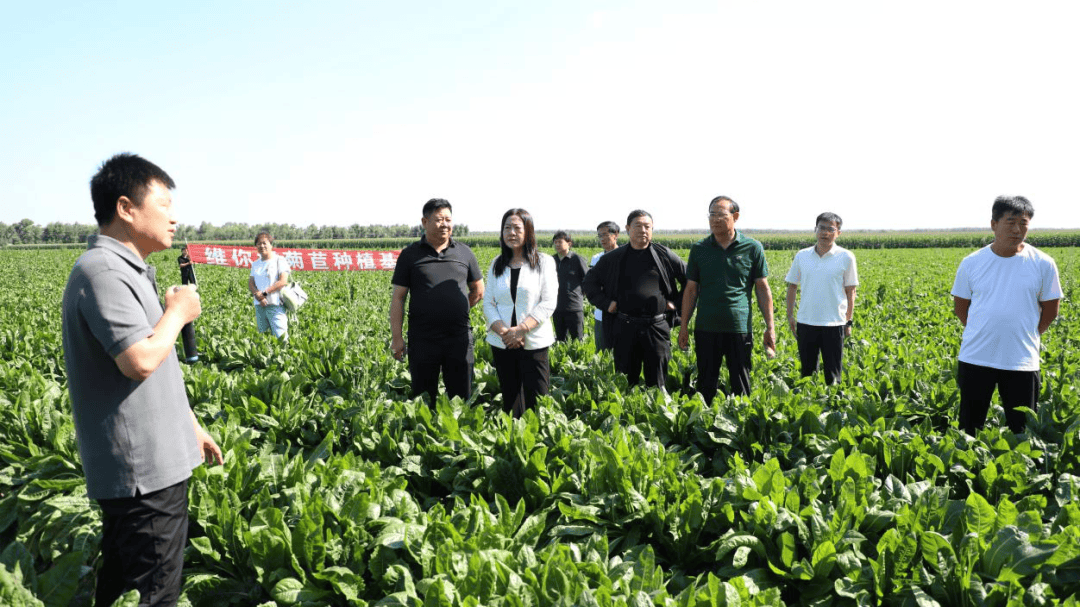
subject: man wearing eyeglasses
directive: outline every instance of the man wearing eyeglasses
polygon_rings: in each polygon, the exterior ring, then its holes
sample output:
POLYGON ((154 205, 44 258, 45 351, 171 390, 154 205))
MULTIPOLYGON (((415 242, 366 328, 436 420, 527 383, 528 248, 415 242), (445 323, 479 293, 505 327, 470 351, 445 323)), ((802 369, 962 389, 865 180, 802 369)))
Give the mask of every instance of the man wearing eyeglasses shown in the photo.
POLYGON ((816 218, 816 245, 798 251, 785 280, 787 284, 786 306, 788 326, 797 338, 802 376, 807 377, 816 373, 819 356, 823 364, 825 380, 830 385, 841 380, 844 337, 851 336, 853 314, 858 277, 855 257, 852 252, 834 243, 841 232, 842 220, 836 213, 824 212, 816 218), (801 296, 796 317, 795 299, 800 290, 801 296))
POLYGON ((756 293, 757 303, 766 325, 762 342, 767 354, 775 351, 775 331, 772 310, 772 294, 767 280, 768 268, 761 243, 736 230, 735 225, 739 217, 739 204, 725 196, 718 196, 709 203, 710 235, 692 246, 687 263, 687 285, 683 296, 679 348, 686 349, 689 345, 689 321, 697 306, 698 312, 694 334, 698 372, 697 389, 709 404, 717 392, 720 365, 725 359, 729 373, 731 394, 745 395, 750 393, 751 356, 753 341, 750 301, 752 293, 756 293))

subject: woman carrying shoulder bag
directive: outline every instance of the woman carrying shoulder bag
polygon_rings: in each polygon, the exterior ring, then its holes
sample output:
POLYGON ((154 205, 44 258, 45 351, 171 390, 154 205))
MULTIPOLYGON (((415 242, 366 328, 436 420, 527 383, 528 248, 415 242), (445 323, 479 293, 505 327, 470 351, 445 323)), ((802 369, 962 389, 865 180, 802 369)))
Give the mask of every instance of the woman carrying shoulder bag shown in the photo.
POLYGON ((547 394, 550 386, 550 371, 548 348, 556 341, 550 318, 557 304, 558 286, 555 263, 552 257, 538 250, 532 217, 525 209, 515 208, 504 213, 500 241, 502 253, 493 260, 486 279, 484 294, 484 311, 488 327, 487 341, 492 349, 493 361, 501 387, 504 408, 518 418, 528 409, 535 408, 538 395, 547 394))
POLYGON ((248 284, 248 288, 254 298, 254 302, 258 331, 262 333, 268 330, 282 342, 288 342, 288 322, 286 310, 279 291, 289 284, 290 270, 287 261, 273 252, 273 238, 269 232, 264 230, 259 232, 255 240, 255 245, 260 258, 252 264, 248 284))

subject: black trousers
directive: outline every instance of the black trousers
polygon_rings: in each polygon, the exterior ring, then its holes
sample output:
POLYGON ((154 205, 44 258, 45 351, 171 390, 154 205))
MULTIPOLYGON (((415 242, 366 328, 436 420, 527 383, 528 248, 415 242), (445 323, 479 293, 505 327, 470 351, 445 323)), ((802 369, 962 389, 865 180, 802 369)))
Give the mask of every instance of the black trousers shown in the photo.
POLYGON ((474 358, 473 341, 471 332, 464 332, 459 335, 432 339, 419 338, 409 335, 408 352, 409 367, 414 395, 428 394, 429 403, 433 408, 438 392, 439 377, 441 372, 448 397, 452 398, 456 396, 467 400, 471 394, 473 380, 474 358))
POLYGON ((646 387, 665 387, 667 370, 671 357, 670 328, 667 321, 662 315, 656 319, 644 319, 628 318, 621 314, 608 317, 614 325, 612 346, 615 366, 616 370, 626 375, 631 386, 637 385, 643 373, 646 387))
POLYGON ((102 565, 98 575, 95 599, 97 605, 110 605, 124 593, 137 588, 141 596, 139 605, 162 606, 176 605, 182 586, 183 551, 186 543, 188 526, 188 481, 185 480, 164 489, 135 497, 97 500, 103 514, 102 565))
POLYGON ((974 435, 976 431, 984 426, 995 387, 998 389, 1001 402, 1005 412, 1006 422, 1012 432, 1019 433, 1023 431, 1026 425, 1025 415, 1015 409, 1019 407, 1028 407, 1035 411, 1041 386, 1041 379, 1039 371, 1008 371, 966 363, 959 361, 958 385, 960 392, 959 417, 958 421, 960 429, 969 434, 974 435))
POLYGON ((527 409, 535 409, 538 396, 548 394, 550 386, 550 367, 547 347, 533 350, 527 350, 523 348, 509 349, 492 347, 493 363, 498 377, 503 398, 503 409, 512 413, 515 418, 521 417, 527 409))
POLYGON ((562 342, 571 339, 581 340, 584 336, 584 315, 582 310, 572 311, 563 311, 557 310, 552 314, 552 319, 556 335, 556 341, 562 342))
POLYGON ((843 343, 845 330, 845 326, 820 326, 797 323, 797 341, 800 359, 801 375, 805 377, 812 375, 817 371, 819 353, 823 364, 824 374, 826 383, 831 385, 840 381, 842 374, 843 343))
POLYGON ((752 369, 752 335, 747 333, 726 333, 695 330, 695 351, 698 371, 697 390, 703 397, 706 403, 711 403, 718 390, 720 363, 725 360, 729 375, 730 393, 734 395, 747 395, 750 391, 750 373, 752 369))

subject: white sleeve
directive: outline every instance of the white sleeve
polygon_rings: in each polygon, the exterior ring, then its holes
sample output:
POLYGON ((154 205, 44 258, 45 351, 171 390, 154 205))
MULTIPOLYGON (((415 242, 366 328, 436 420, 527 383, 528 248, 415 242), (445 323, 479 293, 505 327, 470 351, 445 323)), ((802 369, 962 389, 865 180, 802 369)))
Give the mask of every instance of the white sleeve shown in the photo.
POLYGON ((558 279, 554 261, 550 255, 540 254, 540 282, 541 290, 538 303, 529 314, 540 324, 549 320, 556 308, 558 295, 558 279))
POLYGON ((1062 292, 1060 282, 1058 269, 1055 261, 1051 258, 1047 257, 1044 264, 1040 289, 1039 298, 1040 302, 1053 300, 1062 298, 1062 292))
POLYGON ((801 272, 799 266, 799 252, 796 252, 789 270, 785 278, 785 282, 792 284, 799 285, 801 281, 801 272))
POLYGON ((857 269, 856 258, 852 252, 848 251, 849 264, 845 270, 843 278, 845 287, 858 286, 859 282, 857 269))
POLYGON ((958 267, 951 293, 955 297, 971 300, 973 295, 968 274, 967 266, 969 262, 969 258, 965 258, 958 267))

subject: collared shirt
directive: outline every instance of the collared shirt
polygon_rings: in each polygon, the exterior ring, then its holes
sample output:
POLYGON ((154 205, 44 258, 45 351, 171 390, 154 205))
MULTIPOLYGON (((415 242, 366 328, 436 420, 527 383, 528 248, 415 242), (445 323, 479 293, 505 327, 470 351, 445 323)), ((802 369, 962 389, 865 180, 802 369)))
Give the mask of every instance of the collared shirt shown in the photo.
POLYGON ((816 326, 837 326, 847 324, 847 298, 845 288, 859 285, 855 256, 851 251, 834 244, 830 250, 823 255, 818 254, 815 246, 799 250, 794 257, 791 268, 785 278, 786 283, 800 285, 800 298, 797 316, 798 323, 816 326))
POLYGON ((752 333, 752 319, 750 302, 757 279, 768 277, 768 268, 763 248, 760 242, 736 230, 734 239, 726 249, 720 246, 712 234, 691 246, 687 266, 687 279, 698 283, 697 318, 695 326, 697 330, 730 333, 752 333))
POLYGON ((154 279, 154 270, 123 244, 107 236, 95 235, 88 240, 88 250, 78 258, 69 277, 62 302, 62 328, 65 364, 79 449, 87 481, 88 496, 94 499, 111 499, 149 493, 185 480, 201 461, 178 359, 174 349, 145 381, 135 381, 121 374, 114 358, 136 343, 154 334, 154 327, 164 314, 154 279))
POLYGON ((581 285, 588 268, 583 257, 571 251, 563 258, 554 257, 558 282, 558 297, 556 310, 560 312, 567 311, 583 311, 583 298, 581 285))
POLYGON ((398 257, 391 283, 409 289, 409 308, 408 333, 437 338, 470 332, 469 311, 469 284, 483 279, 476 257, 468 246, 451 239, 447 247, 438 253, 426 240, 426 236, 422 236, 420 240, 404 248, 398 257))

